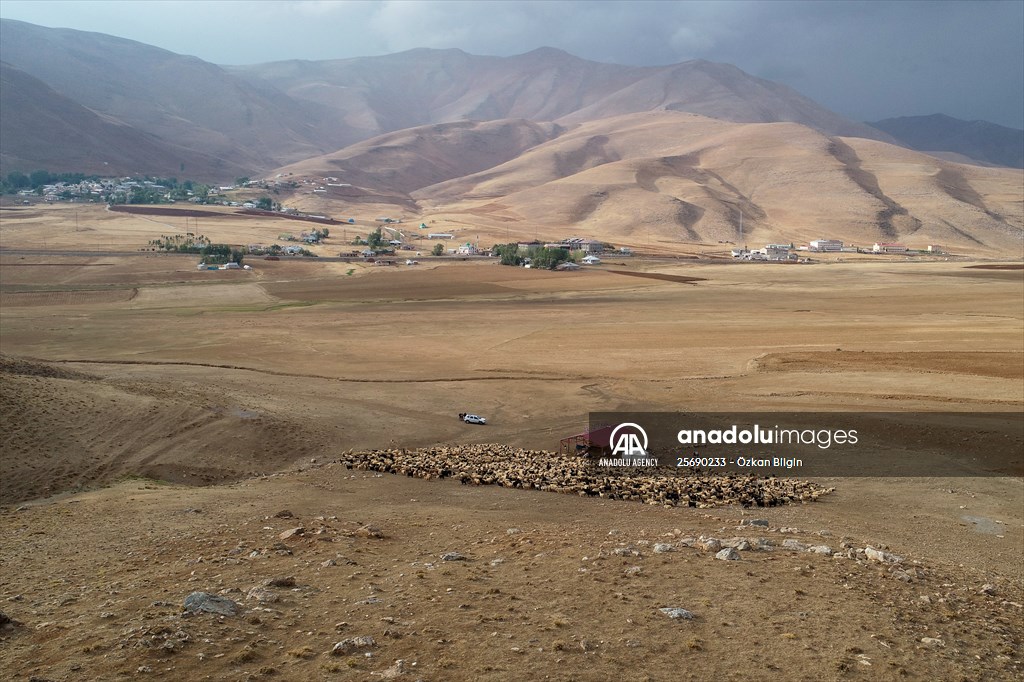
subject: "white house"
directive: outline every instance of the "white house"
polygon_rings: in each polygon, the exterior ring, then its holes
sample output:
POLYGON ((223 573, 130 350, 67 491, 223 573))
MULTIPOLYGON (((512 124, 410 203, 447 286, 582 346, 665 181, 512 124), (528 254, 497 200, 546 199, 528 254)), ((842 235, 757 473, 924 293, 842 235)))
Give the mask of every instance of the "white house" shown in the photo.
POLYGON ((592 255, 588 255, 581 259, 581 262, 585 265, 594 265, 598 264, 602 261, 599 257, 592 255))
POLYGON ((905 245, 892 243, 874 243, 872 250, 875 253, 905 253, 909 250, 905 245))
POLYGON ((843 243, 841 240, 827 239, 818 239, 810 242, 809 245, 811 251, 822 252, 835 252, 842 251, 843 247, 843 243))
POLYGON ((478 255, 478 250, 473 244, 469 243, 464 244, 459 246, 456 251, 458 255, 478 255))

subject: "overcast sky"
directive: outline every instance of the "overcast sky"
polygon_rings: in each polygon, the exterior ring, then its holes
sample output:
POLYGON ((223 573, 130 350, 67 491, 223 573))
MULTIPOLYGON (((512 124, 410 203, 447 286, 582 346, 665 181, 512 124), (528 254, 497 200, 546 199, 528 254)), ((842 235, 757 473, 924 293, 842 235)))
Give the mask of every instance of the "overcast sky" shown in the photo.
POLYGON ((218 1, 126 0, 117 1, 1 0, 0 16, 43 25, 109 33, 221 64, 243 64, 290 59, 325 59, 386 54, 416 47, 459 48, 474 54, 507 56, 550 45, 588 59, 630 65, 668 64, 698 58, 733 64, 754 75, 784 83, 853 120, 874 120, 895 116, 943 113, 963 119, 982 119, 1024 129, 1024 0, 997 2, 769 1, 691 2, 511 0, 475 1, 218 1))

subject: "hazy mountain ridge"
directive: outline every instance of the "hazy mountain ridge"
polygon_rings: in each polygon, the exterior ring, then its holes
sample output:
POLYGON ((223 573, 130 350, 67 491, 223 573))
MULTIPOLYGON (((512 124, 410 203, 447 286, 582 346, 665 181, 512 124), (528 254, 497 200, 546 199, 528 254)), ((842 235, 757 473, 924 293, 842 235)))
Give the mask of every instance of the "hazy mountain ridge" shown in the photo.
POLYGON ((631 113, 664 109, 690 112, 737 122, 800 122, 832 134, 857 135, 893 142, 889 134, 839 116, 784 86, 750 76, 734 66, 697 60, 661 67, 632 67, 589 61, 549 47, 506 58, 470 55, 460 50, 436 50, 421 48, 391 55, 319 62, 290 61, 228 68, 251 83, 265 82, 295 97, 336 109, 339 126, 363 126, 361 130, 375 134, 418 125, 467 119, 482 120, 508 118, 577 123, 631 113))
POLYGON ((0 62, 0 89, 4 94, 0 99, 0 137, 4 142, 0 152, 0 167, 30 171, 40 168, 55 169, 73 168, 77 171, 102 175, 149 173, 168 176, 178 174, 184 163, 190 172, 200 177, 216 177, 241 172, 243 168, 197 152, 175 147, 160 139, 109 117, 105 117, 56 92, 44 83, 5 62, 0 62))
MULTIPOLYGON (((832 134, 852 134, 887 139, 886 134, 838 116, 783 86, 756 79, 731 66, 699 61, 661 67, 632 67, 588 61, 549 47, 510 57, 476 56, 457 50, 418 49, 392 55, 325 61, 293 61, 223 67, 137 42, 96 33, 43 27, 7 19, 0 21, 0 58, 80 105, 179 148, 218 159, 224 167, 241 167, 255 173, 329 152, 381 134, 430 123, 516 118, 569 124, 652 109, 686 110, 738 122, 798 121, 832 134)), ((30 160, 29 154, 17 152, 18 138, 12 138, 9 157, 30 160)), ((184 158, 185 174, 202 161, 184 158)))
POLYGON ((268 86, 256 87, 229 74, 216 65, 140 43, 101 34, 64 29, 52 29, 4 19, 0 23, 0 55, 4 61, 39 80, 58 93, 87 108, 199 155, 219 158, 226 167, 265 168, 335 148, 333 139, 319 133, 312 107, 301 106, 268 86), (319 146, 322 138, 328 145, 319 146))
POLYGON ((940 114, 933 115, 890 118, 868 124, 891 135, 905 145, 915 150, 929 152, 953 152, 978 161, 1014 168, 1024 168, 1024 130, 1009 128, 985 121, 967 121, 940 114))

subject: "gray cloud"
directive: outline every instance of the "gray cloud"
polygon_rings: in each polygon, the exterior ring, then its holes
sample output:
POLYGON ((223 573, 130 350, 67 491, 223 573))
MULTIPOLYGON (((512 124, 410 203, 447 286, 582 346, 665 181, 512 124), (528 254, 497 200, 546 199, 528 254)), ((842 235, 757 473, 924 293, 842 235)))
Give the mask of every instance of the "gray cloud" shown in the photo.
POLYGON ((1020 129, 1024 125, 1024 2, 654 2, 639 0, 596 2, 520 1, 498 2, 393 1, 337 2, 306 0, 291 2, 192 2, 148 0, 144 2, 3 0, 0 16, 41 24, 109 33, 225 65, 293 59, 325 59, 377 55, 419 47, 460 48, 473 54, 511 55, 550 45, 587 59, 633 65, 667 64, 697 58, 732 63, 754 75, 782 82, 848 117, 861 120, 941 112, 964 119, 984 119, 1020 129))

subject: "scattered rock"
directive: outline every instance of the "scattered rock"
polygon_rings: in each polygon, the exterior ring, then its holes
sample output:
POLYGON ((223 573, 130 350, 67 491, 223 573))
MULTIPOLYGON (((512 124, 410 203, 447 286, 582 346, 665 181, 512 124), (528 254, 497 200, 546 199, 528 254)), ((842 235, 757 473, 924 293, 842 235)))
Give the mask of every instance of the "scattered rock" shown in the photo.
POLYGON ((510 528, 506 530, 506 534, 512 536, 510 535, 515 535, 521 533, 521 529, 517 528, 510 528))
POLYGON ((384 538, 384 533, 379 527, 367 524, 362 526, 356 530, 354 534, 359 537, 375 539, 380 539, 384 538))
POLYGON ((925 645, 939 648, 943 648, 946 646, 945 641, 939 638, 925 637, 919 641, 925 645))
POLYGON ((691 620, 695 617, 693 613, 683 608, 677 607, 664 607, 659 609, 660 612, 666 615, 671 619, 680 619, 691 620))
POLYGON ((278 512, 274 516, 275 518, 286 519, 294 518, 294 514, 289 510, 283 510, 278 512))
POLYGON ((735 549, 730 547, 731 548, 725 548, 716 553, 715 558, 719 560, 740 560, 740 555, 735 549))
POLYGON ((256 586, 249 590, 246 596, 247 599, 255 599, 261 603, 273 603, 279 601, 279 596, 274 592, 262 586, 256 586))
POLYGON ((348 638, 336 643, 329 654, 336 656, 343 655, 348 655, 359 650, 373 648, 377 646, 375 640, 370 636, 358 636, 360 637, 348 638))
POLYGON ((994 596, 999 592, 996 586, 992 584, 985 584, 979 589, 978 593, 987 595, 994 596))
POLYGON ((907 583, 913 582, 914 578, 911 574, 906 571, 896 569, 898 570, 893 570, 891 574, 893 578, 901 581, 907 583))
POLYGON ((613 554, 617 556, 629 556, 640 557, 641 555, 640 551, 635 548, 631 547, 617 547, 613 549, 613 554))
POLYGON ((279 539, 286 540, 297 536, 301 536, 305 534, 305 527, 296 527, 285 531, 279 534, 279 539))
POLYGON ((751 551, 751 545, 747 540, 743 539, 738 542, 734 545, 734 548, 739 551, 751 551))
POLYGON ((787 549, 800 551, 804 551, 807 549, 807 545, 796 540, 791 538, 790 538, 783 541, 782 548, 787 549))
POLYGON ((457 552, 447 552, 439 556, 442 561, 463 561, 467 560, 467 557, 457 552))
POLYGON ((666 543, 655 543, 652 550, 656 553, 665 553, 675 551, 674 547, 670 544, 666 543))
POLYGON ((279 576, 277 577, 269 578, 263 582, 263 586, 270 587, 275 587, 288 588, 295 587, 296 581, 294 577, 290 576, 279 576))
POLYGON ((903 558, 885 551, 877 550, 869 546, 863 550, 867 559, 883 563, 901 563, 903 558))
POLYGON ((827 556, 832 556, 833 550, 829 546, 825 545, 820 545, 816 546, 809 547, 806 551, 813 553, 822 555, 827 556))
POLYGON ((700 548, 707 552, 717 552, 722 549, 722 545, 721 541, 715 538, 708 538, 699 543, 700 548))
POLYGON ((186 597, 184 601, 184 608, 192 613, 207 612, 227 616, 236 616, 241 607, 235 602, 227 598, 203 592, 193 592, 186 597))
POLYGON ((741 525, 756 526, 765 528, 769 527, 769 521, 766 519, 751 519, 749 520, 745 520, 741 522, 741 525))
POLYGON ((642 569, 640 566, 633 566, 625 569, 624 574, 628 576, 632 576, 641 573, 642 569))
POLYGON ((378 675, 383 679, 393 679, 400 676, 405 673, 405 660, 399 659, 390 667, 378 673, 372 673, 378 675))

